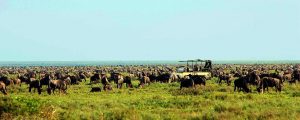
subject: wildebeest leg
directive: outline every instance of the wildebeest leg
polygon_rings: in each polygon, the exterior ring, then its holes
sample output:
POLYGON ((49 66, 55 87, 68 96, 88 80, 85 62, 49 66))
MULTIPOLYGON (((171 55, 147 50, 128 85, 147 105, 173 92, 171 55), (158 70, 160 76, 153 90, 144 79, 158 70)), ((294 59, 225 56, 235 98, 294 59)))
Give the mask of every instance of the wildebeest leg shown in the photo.
POLYGON ((29 89, 30 94, 31 92, 31 90, 32 86, 30 84, 29 89))
POLYGON ((104 83, 103 88, 103 90, 106 91, 106 85, 104 83))
POLYGON ((4 95, 7 95, 7 93, 5 89, 3 89, 2 92, 4 95))
POLYGON ((234 87, 234 93, 236 90, 236 84, 234 87))
POLYGON ((6 95, 6 87, 2 85, 0 85, 0 91, 4 94, 6 95))
POLYGON ((36 88, 38 89, 38 94, 41 94, 41 87, 36 88))
POLYGON ((2 90, 1 90, 4 95, 7 95, 6 88, 4 87, 3 86, 2 90))
POLYGON ((229 80, 226 80, 228 87, 230 85, 229 80))

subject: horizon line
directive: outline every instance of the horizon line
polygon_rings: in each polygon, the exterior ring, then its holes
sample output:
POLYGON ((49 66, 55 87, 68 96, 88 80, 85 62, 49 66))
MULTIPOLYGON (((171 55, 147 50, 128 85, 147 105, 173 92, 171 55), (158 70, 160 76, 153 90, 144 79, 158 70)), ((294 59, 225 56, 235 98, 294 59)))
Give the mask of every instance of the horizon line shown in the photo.
MULTIPOLYGON (((0 62, 120 62, 137 61, 145 61, 143 62, 150 61, 156 61, 154 62, 163 61, 181 61, 179 60, 173 59, 175 60, 3 60, 5 61, 0 60, 0 62)), ((241 60, 236 59, 232 59, 232 60, 227 59, 221 60, 222 59, 217 60, 209 59, 201 59, 204 60, 221 61, 300 61, 300 59, 298 60, 294 59, 296 60, 287 60, 283 59, 273 60, 266 59, 256 60, 252 59, 254 60, 239 59, 241 60)), ((190 60, 194 60, 192 59, 187 59, 190 60)), ((185 60, 187 60, 186 58, 185 60)))

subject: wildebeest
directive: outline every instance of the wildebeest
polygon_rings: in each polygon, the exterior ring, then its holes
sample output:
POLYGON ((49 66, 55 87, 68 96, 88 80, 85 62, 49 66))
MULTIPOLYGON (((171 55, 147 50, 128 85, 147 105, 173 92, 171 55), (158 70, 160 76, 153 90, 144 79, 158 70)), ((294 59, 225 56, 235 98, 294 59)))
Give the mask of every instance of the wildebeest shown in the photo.
POLYGON ((0 91, 5 95, 7 95, 6 85, 1 81, 0 82, 0 91))
POLYGON ((159 75, 155 72, 154 72, 150 74, 149 77, 151 82, 156 82, 157 80, 157 76, 159 75))
POLYGON ((82 72, 80 72, 79 75, 79 77, 81 80, 84 79, 86 83, 86 80, 87 76, 82 72))
POLYGON ((116 80, 114 80, 117 85, 117 88, 121 88, 124 81, 124 79, 122 75, 120 74, 118 74, 115 79, 116 80))
POLYGON ((78 85, 81 80, 79 76, 77 75, 71 75, 67 76, 70 78, 70 84, 73 85, 78 85))
POLYGON ((260 79, 261 78, 263 77, 260 77, 256 71, 251 71, 253 72, 249 72, 248 75, 245 76, 244 79, 247 79, 247 82, 252 85, 257 85, 257 84, 260 79))
POLYGON ((101 92, 101 88, 99 87, 92 87, 91 91, 89 92, 101 92))
POLYGON ((30 79, 29 88, 29 92, 31 92, 31 89, 34 88, 38 90, 38 94, 41 94, 42 90, 41 91, 42 84, 41 86, 40 80, 38 80, 34 78, 30 78, 29 81, 30 79))
POLYGON ((268 87, 275 87, 276 91, 277 93, 277 91, 281 92, 282 88, 283 85, 281 80, 277 78, 267 77, 265 77, 261 79, 258 83, 257 91, 260 92, 264 93, 262 92, 266 90, 265 89, 266 87, 268 92, 268 87))
POLYGON ((196 75, 192 75, 188 76, 191 77, 189 78, 193 80, 195 85, 204 85, 205 87, 206 83, 206 78, 204 76, 196 75))
POLYGON ((123 85, 123 83, 126 83, 126 86, 130 88, 134 87, 132 86, 131 77, 127 76, 125 78, 121 75, 119 74, 117 78, 117 81, 115 81, 117 85, 117 88, 121 89, 123 85))
POLYGON ((228 74, 222 74, 220 75, 219 76, 219 82, 217 83, 221 84, 223 80, 224 81, 227 83, 228 87, 229 86, 231 82, 230 78, 232 77, 228 74))
POLYGON ((148 84, 149 86, 150 82, 151 82, 149 77, 145 76, 143 76, 140 80, 139 88, 140 87, 144 87, 145 84, 148 84))
POLYGON ((126 82, 126 86, 130 88, 133 88, 132 82, 131 81, 131 77, 129 76, 125 76, 124 81, 125 84, 126 82))
POLYGON ((23 83, 29 84, 30 82, 29 77, 25 75, 19 75, 18 78, 19 80, 20 78, 22 84, 23 83))
POLYGON ((291 82, 292 80, 292 74, 288 73, 287 74, 283 74, 283 80, 282 78, 283 82, 286 81, 291 82))
POLYGON ((48 86, 49 82, 50 82, 51 78, 49 74, 45 74, 45 76, 40 80, 41 86, 42 87, 44 85, 48 86))
POLYGON ((60 72, 56 72, 54 75, 55 78, 52 79, 61 79, 65 78, 66 75, 60 72))
POLYGON ((258 76, 261 78, 268 77, 276 78, 280 80, 283 80, 283 75, 281 75, 278 73, 264 73, 258 76))
POLYGON ((175 74, 177 73, 172 73, 170 74, 169 83, 178 81, 179 77, 175 74))
POLYGON ((55 89, 59 89, 59 93, 62 93, 60 92, 65 93, 66 93, 67 88, 67 84, 66 81, 62 80, 50 80, 47 91, 50 96, 51 92, 51 90, 54 95, 55 89))
POLYGON ((103 86, 103 90, 105 91, 108 90, 112 90, 112 87, 107 78, 105 74, 102 74, 101 78, 101 82, 103 86))
POLYGON ((13 79, 13 81, 14 85, 18 85, 21 86, 21 80, 17 78, 15 79, 13 79))
POLYGON ((194 81, 195 80, 191 79, 191 75, 187 76, 186 76, 180 80, 180 89, 184 88, 188 88, 196 86, 195 85, 194 81))
POLYGON ((299 69, 295 69, 293 72, 293 76, 291 77, 293 77, 291 83, 296 83, 297 80, 299 83, 300 79, 300 70, 299 69))
POLYGON ((237 88, 239 92, 240 90, 241 92, 241 90, 248 93, 249 91, 250 93, 250 90, 248 86, 248 83, 247 78, 248 77, 244 76, 242 77, 241 77, 235 80, 234 83, 234 90, 235 92, 237 88))
POLYGON ((4 84, 5 83, 6 86, 8 86, 12 84, 14 84, 12 79, 11 81, 7 76, 3 76, 1 77, 0 78, 0 82, 1 80, 4 84))
POLYGON ((91 75, 90 82, 92 84, 100 83, 100 81, 101 77, 99 73, 97 73, 95 74, 92 76, 91 75))
POLYGON ((171 74, 169 73, 159 73, 159 74, 156 79, 157 81, 165 83, 169 83, 170 82, 170 78, 171 74))
POLYGON ((67 77, 60 79, 63 81, 68 85, 71 85, 71 78, 69 76, 65 76, 67 77))

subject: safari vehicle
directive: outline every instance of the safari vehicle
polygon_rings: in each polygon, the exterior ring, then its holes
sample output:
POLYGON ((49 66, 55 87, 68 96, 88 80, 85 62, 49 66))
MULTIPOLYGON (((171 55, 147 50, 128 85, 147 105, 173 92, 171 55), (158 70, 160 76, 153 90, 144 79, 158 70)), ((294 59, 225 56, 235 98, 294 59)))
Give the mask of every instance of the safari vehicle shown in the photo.
POLYGON ((195 60, 179 61, 180 62, 186 62, 186 66, 181 66, 177 68, 177 70, 176 74, 180 76, 186 76, 191 74, 192 75, 199 75, 205 77, 206 79, 210 79, 211 77, 212 64, 211 60, 205 60, 197 59, 195 60), (203 63, 205 63, 204 65, 203 67, 203 63))

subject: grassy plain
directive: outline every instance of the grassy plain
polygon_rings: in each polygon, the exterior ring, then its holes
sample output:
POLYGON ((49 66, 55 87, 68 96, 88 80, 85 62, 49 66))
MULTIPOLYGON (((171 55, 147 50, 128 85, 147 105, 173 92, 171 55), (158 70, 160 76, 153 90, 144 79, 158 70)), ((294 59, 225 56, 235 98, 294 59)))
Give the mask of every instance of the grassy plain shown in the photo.
MULTIPOLYGON (((90 93, 91 86, 82 83, 79 85, 69 86, 67 95, 61 94, 49 95, 44 91, 41 96, 36 93, 29 93, 26 85, 24 83, 22 87, 14 86, 9 86, 9 95, 5 96, 0 93, 0 111, 1 119, 88 119, 122 119, 135 120, 144 119, 148 120, 157 119, 179 119, 177 120, 188 119, 194 120, 201 119, 288 119, 300 119, 300 85, 294 85, 284 84, 283 92, 277 93, 272 88, 266 94, 260 94, 253 90, 256 88, 252 86, 252 93, 234 92, 233 86, 221 85, 216 84, 216 79, 207 81, 207 86, 198 86, 197 89, 187 89, 179 90, 179 83, 164 84, 160 83, 154 83, 144 88, 135 88, 131 89, 125 88, 119 90, 114 87, 114 91, 90 93)), ((134 81, 134 86, 138 86, 138 81, 134 81)))

